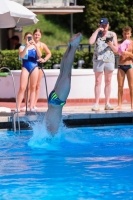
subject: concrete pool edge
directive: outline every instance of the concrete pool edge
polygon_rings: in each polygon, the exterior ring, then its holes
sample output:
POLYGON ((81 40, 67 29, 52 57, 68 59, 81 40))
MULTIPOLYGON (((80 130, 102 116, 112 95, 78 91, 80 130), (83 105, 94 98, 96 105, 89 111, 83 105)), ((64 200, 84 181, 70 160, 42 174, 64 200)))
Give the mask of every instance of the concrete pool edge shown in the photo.
MULTIPOLYGON (((94 126, 94 127, 101 126, 106 126, 111 125, 109 126, 118 125, 133 125, 133 112, 129 111, 130 112, 124 111, 103 111, 99 112, 95 112, 81 113, 83 112, 77 113, 70 113, 72 112, 63 113, 62 119, 64 123, 67 127, 73 127, 94 126)), ((30 113, 29 111, 28 115, 25 115, 24 113, 19 116, 20 122, 20 127, 23 129, 30 129, 30 123, 33 122, 37 122, 40 120, 41 120, 45 113, 44 112, 30 113)), ((12 127, 12 121, 11 116, 13 115, 7 114, 7 115, 0 113, 0 129, 7 128, 7 129, 11 129, 12 127)))

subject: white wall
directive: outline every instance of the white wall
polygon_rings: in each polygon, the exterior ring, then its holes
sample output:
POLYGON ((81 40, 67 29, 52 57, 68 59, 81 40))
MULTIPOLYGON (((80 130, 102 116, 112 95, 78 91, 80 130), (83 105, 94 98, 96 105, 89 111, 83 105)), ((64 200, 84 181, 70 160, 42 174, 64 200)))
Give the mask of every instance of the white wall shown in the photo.
MULTIPOLYGON (((72 76, 71 89, 68 99, 83 99, 94 98, 94 86, 95 82, 93 70, 91 69, 73 69, 72 72, 72 76)), ((13 84, 12 80, 11 75, 6 76, 8 77, 0 77, 0 98, 15 98, 13 84)), ((59 69, 54 69, 50 70, 45 70, 46 80, 47 78, 48 93, 50 93, 53 88, 56 81, 59 73, 59 69)), ((115 69, 113 73, 112 83, 112 87, 111 98, 117 98, 117 69, 115 69)), ((16 90, 16 93, 18 93, 20 76, 21 71, 19 70, 14 70, 16 71, 12 71, 14 77, 16 90)), ((44 78, 42 78, 40 92, 39 99, 46 99, 46 94, 45 83, 44 78)), ((104 75, 103 77, 102 83, 101 98, 104 98, 104 75)), ((124 88, 128 88, 128 84, 126 79, 125 81, 124 88)))

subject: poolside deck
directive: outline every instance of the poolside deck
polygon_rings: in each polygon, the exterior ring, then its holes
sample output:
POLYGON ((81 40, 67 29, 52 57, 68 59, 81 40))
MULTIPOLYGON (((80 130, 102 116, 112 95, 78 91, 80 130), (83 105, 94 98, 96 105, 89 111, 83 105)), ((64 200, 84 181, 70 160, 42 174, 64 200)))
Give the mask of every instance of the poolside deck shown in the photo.
MULTIPOLYGON (((75 113, 82 112, 87 113, 89 112, 94 113, 94 111, 91 111, 91 110, 93 103, 94 102, 90 103, 81 101, 75 101, 73 102, 67 102, 64 107, 63 109, 63 113, 67 113, 70 112, 74 113, 77 112, 75 113)), ((14 102, 0 102, 0 107, 4 107, 11 108, 12 111, 14 111, 16 107, 16 103, 14 102)), ((38 111, 41 112, 45 112, 47 109, 47 102, 39 102, 37 103, 38 111)), ((124 111, 125 113, 125 111, 129 112, 133 112, 131 109, 131 105, 128 103, 123 103, 122 110, 120 112, 124 111)), ((104 111, 104 104, 101 103, 100 106, 100 111, 96 113, 105 112, 110 112, 108 111, 104 111)), ((116 103, 111 104, 115 107, 118 104, 116 103)), ((24 105, 24 103, 22 103, 21 107, 25 106, 24 105)))
MULTIPOLYGON (((123 106, 122 110, 118 110, 106 111, 104 109, 104 105, 100 105, 100 111, 95 112, 91 110, 92 104, 85 103, 81 102, 73 103, 68 102, 64 107, 63 110, 63 120, 65 124, 69 127, 82 126, 99 126, 114 125, 133 124, 133 112, 131 108, 130 104, 123 104, 123 106)), ((11 118, 13 115, 16 106, 15 102, 0 102, 0 107, 4 107, 11 108, 12 112, 8 113, 0 112, 0 129, 5 127, 7 126, 11 128, 12 124, 11 123, 11 118), (10 121, 10 126, 9 124, 10 121)), ((37 120, 38 115, 40 115, 46 112, 47 108, 47 103, 40 102, 39 101, 37 105, 38 109, 37 113, 30 113, 28 117, 27 121, 37 120)), ((22 122, 24 118, 25 114, 25 112, 19 112, 20 122, 22 122)), ((117 104, 112 105, 115 107, 116 105, 117 104)), ((25 104, 21 105, 24 106, 24 105, 25 104)))

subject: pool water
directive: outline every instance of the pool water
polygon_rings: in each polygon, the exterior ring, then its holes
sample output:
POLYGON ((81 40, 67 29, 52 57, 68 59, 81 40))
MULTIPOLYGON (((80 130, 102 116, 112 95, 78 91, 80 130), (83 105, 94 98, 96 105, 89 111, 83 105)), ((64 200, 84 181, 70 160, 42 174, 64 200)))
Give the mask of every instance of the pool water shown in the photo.
POLYGON ((100 200, 107 199, 116 200, 114 199, 126 200, 133 199, 133 174, 132 176, 133 168, 133 126, 108 127, 90 128, 87 127, 83 128, 62 128, 55 138, 50 137, 42 127, 37 124, 32 131, 22 131, 16 134, 10 131, 0 131, 0 200, 18 200, 22 199, 29 200, 84 200, 100 200))

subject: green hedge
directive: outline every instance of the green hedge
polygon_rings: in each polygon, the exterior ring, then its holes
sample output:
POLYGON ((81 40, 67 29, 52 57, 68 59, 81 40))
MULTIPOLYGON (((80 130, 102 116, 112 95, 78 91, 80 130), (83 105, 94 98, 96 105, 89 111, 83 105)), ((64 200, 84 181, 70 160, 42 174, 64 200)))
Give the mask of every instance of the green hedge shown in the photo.
MULTIPOLYGON (((0 67, 7 67, 11 70, 20 70, 22 65, 18 58, 18 50, 0 50, 0 67)), ((76 68, 78 67, 78 60, 84 60, 85 62, 82 67, 85 68, 92 68, 92 53, 88 53, 88 51, 76 51, 76 52, 73 65, 75 69, 76 68)), ((50 59, 44 64, 43 68, 46 69, 52 69, 54 64, 60 64, 61 60, 63 56, 64 52, 63 50, 51 50, 52 55, 50 59)), ((45 56, 44 54, 43 56, 45 56)))

